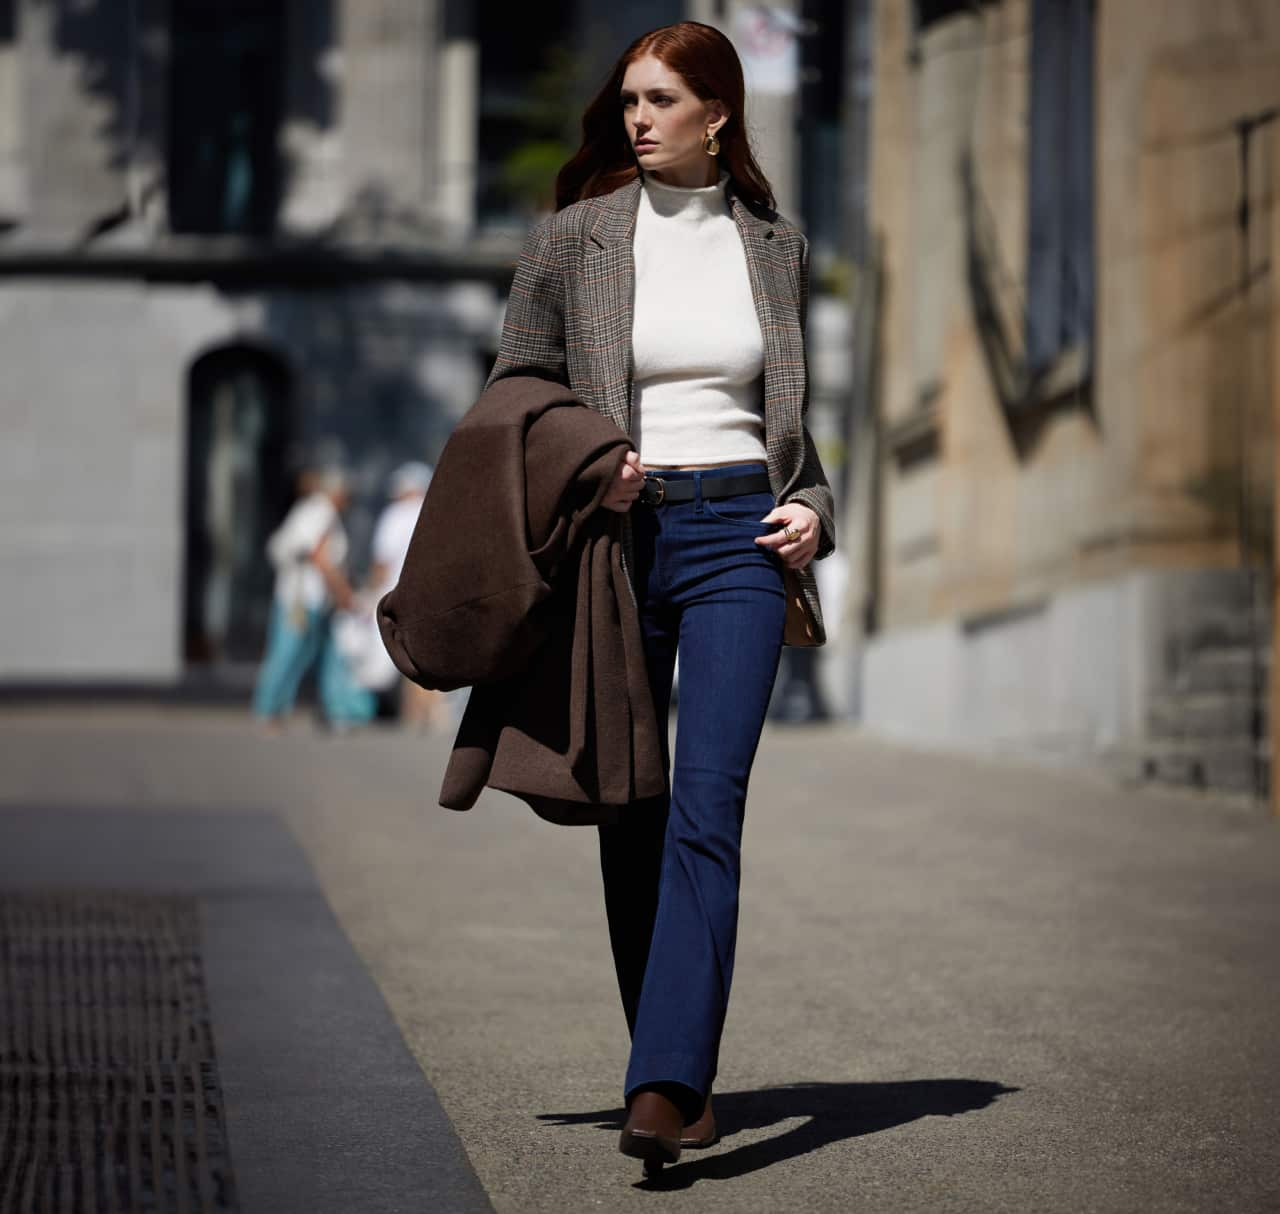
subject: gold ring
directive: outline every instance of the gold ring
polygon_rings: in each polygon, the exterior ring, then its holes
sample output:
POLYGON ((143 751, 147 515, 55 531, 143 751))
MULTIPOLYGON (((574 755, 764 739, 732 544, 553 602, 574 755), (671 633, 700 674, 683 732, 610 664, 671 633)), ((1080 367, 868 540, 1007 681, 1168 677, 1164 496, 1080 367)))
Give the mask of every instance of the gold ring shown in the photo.
POLYGON ((783 533, 788 542, 793 542, 799 538, 800 533, 795 529, 789 526, 785 528, 783 533))

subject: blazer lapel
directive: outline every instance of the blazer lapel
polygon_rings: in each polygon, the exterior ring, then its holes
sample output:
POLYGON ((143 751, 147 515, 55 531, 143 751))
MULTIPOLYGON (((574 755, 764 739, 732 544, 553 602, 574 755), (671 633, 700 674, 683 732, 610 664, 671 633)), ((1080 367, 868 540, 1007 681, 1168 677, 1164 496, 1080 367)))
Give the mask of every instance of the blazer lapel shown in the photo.
POLYGON ((631 427, 632 338, 635 280, 633 240, 641 186, 639 178, 604 196, 599 215, 590 230, 583 266, 593 331, 590 336, 592 375, 599 394, 598 407, 602 413, 629 434, 631 427))
POLYGON ((788 329, 778 310, 778 302, 796 298, 796 287, 784 266, 767 249, 777 237, 773 222, 755 215, 736 195, 731 195, 731 208, 743 243, 746 262, 763 341, 764 353, 763 389, 766 445, 770 470, 790 468, 790 453, 783 450, 798 427, 802 403, 792 390, 794 377, 779 372, 793 362, 796 354, 785 347, 788 329))

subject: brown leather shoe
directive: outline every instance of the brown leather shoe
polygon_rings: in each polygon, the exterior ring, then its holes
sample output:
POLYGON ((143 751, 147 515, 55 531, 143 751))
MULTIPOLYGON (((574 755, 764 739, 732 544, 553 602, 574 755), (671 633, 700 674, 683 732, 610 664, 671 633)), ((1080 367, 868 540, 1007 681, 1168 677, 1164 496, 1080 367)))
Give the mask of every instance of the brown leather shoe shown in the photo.
POLYGON ((708 1096, 703 1111, 695 1122, 684 1127, 680 1139, 680 1144, 683 1149, 704 1149, 714 1145, 720 1140, 713 1113, 710 1094, 708 1096))
POLYGON ((642 1091, 632 1099, 625 1124, 619 1140, 619 1150, 625 1155, 645 1161, 647 1171, 678 1161, 680 1155, 683 1118, 679 1109, 674 1103, 658 1092, 642 1091))

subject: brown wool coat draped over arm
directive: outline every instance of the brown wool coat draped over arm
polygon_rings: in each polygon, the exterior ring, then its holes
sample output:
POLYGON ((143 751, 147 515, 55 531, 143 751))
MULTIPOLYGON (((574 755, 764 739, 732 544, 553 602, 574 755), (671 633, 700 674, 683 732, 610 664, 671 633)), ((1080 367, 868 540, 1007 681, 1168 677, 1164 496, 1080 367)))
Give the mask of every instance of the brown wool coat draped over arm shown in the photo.
POLYGON ((638 615, 620 558, 621 519, 600 504, 631 442, 624 433, 552 380, 526 375, 506 378, 485 391, 445 445, 414 533, 398 585, 379 603, 379 624, 387 649, 401 672, 420 685, 440 689, 473 686, 441 791, 441 805, 469 809, 485 785, 518 795, 546 818, 567 822, 611 821, 622 804, 661 793, 666 788, 656 719, 647 682, 638 615))

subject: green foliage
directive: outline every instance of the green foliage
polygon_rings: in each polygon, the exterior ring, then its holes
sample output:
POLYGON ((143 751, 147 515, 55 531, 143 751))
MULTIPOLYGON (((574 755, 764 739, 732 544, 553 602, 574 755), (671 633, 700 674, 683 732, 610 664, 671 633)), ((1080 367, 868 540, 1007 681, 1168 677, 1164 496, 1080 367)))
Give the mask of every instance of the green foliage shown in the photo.
POLYGON ((566 140, 575 134, 582 103, 577 85, 578 65, 568 47, 556 46, 548 51, 543 64, 532 80, 530 91, 530 102, 526 117, 531 133, 566 140))
POLYGON ((502 160, 501 181, 504 190, 529 210, 550 210, 554 205, 554 182, 559 169, 573 153, 576 145, 570 145, 579 118, 580 100, 577 95, 577 64, 567 47, 554 47, 548 52, 542 65, 531 81, 527 102, 520 115, 520 125, 528 135, 502 160))
POLYGON ((534 210, 548 210, 554 206, 554 184, 558 170, 573 152, 565 143, 555 139, 534 139, 522 144, 506 157, 501 168, 502 186, 509 194, 534 210))

